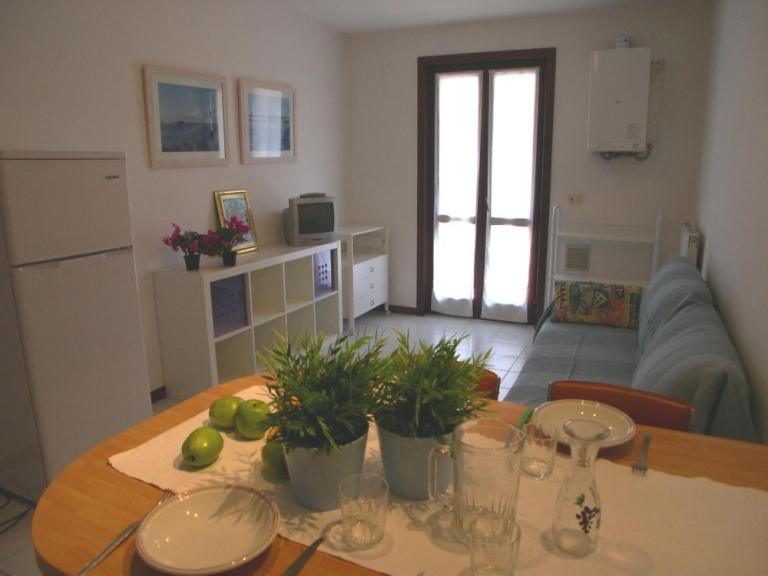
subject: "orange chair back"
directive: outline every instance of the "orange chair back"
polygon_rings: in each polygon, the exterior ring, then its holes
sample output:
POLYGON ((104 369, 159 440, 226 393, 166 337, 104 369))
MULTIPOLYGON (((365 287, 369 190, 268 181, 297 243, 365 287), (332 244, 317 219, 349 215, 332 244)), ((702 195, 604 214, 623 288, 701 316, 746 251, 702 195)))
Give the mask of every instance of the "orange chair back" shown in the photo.
POLYGON ((606 404, 614 407, 624 412, 638 424, 648 425, 676 430, 689 431, 692 412, 692 408, 687 404, 667 396, 641 390, 603 383, 579 381, 562 381, 553 381, 549 387, 549 400, 572 399, 589 400, 606 404))
POLYGON ((496 401, 498 398, 500 387, 500 377, 495 373, 490 370, 484 369, 475 387, 478 392, 483 392, 485 396, 496 401))

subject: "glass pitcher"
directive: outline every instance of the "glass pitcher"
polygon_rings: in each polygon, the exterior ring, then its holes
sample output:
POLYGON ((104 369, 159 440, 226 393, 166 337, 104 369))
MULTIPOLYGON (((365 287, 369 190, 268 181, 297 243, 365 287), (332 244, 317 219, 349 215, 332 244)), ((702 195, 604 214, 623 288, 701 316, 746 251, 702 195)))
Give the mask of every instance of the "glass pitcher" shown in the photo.
POLYGON ((499 419, 482 418, 465 421, 455 429, 451 448, 437 447, 430 453, 429 480, 430 500, 436 497, 437 465, 441 457, 451 457, 453 461, 453 503, 454 527, 457 537, 464 542, 469 543, 472 523, 477 516, 491 514, 510 519, 514 523, 525 435, 523 431, 499 419))
POLYGON ((553 534, 556 545, 565 552, 577 556, 582 556, 593 552, 597 545, 601 520, 602 509, 599 495, 594 476, 595 459, 601 443, 609 436, 610 430, 601 423, 590 420, 574 419, 568 421, 562 426, 570 445, 571 457, 570 473, 560 489, 555 506, 553 525, 553 534))

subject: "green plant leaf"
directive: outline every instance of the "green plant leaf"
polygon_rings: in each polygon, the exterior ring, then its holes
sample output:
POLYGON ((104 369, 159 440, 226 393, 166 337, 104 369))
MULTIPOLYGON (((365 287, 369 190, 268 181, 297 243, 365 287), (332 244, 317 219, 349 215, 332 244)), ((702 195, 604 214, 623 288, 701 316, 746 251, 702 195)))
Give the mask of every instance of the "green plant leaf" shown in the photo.
POLYGON ((482 411, 487 403, 481 392, 476 391, 476 384, 487 364, 491 351, 463 360, 459 359, 458 347, 466 337, 442 337, 435 345, 421 341, 412 346, 408 332, 397 331, 397 347, 387 360, 386 376, 374 390, 375 401, 373 411, 377 423, 393 433, 408 437, 440 437, 452 431, 458 424, 482 411))

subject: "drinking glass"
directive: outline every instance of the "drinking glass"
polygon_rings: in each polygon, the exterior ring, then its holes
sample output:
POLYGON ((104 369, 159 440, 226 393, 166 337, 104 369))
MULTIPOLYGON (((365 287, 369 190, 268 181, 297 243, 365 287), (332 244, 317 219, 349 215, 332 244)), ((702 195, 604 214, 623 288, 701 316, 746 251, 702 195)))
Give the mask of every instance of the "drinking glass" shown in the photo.
POLYGON ((471 576, 513 576, 521 534, 519 527, 515 522, 508 517, 486 512, 476 516, 473 522, 471 530, 471 576))
POLYGON ((553 425, 531 422, 525 425, 526 438, 524 450, 522 471, 526 476, 537 479, 546 479, 551 475, 553 470, 558 440, 558 428, 553 425))
POLYGON ((346 477, 339 485, 339 493, 341 506, 342 526, 342 535, 346 544, 354 548, 366 548, 374 545, 382 539, 386 522, 389 496, 389 485, 383 477, 373 474, 361 473, 346 477))

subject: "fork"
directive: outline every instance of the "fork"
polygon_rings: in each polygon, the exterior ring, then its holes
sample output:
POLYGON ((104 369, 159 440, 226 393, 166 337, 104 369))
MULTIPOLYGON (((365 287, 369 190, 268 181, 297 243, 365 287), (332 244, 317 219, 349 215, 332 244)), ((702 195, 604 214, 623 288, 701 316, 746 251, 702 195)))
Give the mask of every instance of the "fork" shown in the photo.
POLYGON ((643 441, 637 461, 633 464, 632 469, 634 473, 644 476, 648 469, 648 466, 646 462, 646 457, 652 438, 652 432, 645 432, 643 439, 643 441))
MULTIPOLYGON (((141 523, 146 514, 136 521, 127 526, 103 549, 88 562, 77 574, 77 576, 82 576, 88 573, 100 562, 107 556, 134 532, 141 523)), ((159 506, 173 496, 173 492, 169 490, 165 490, 162 496, 158 501, 153 508, 159 506)))

